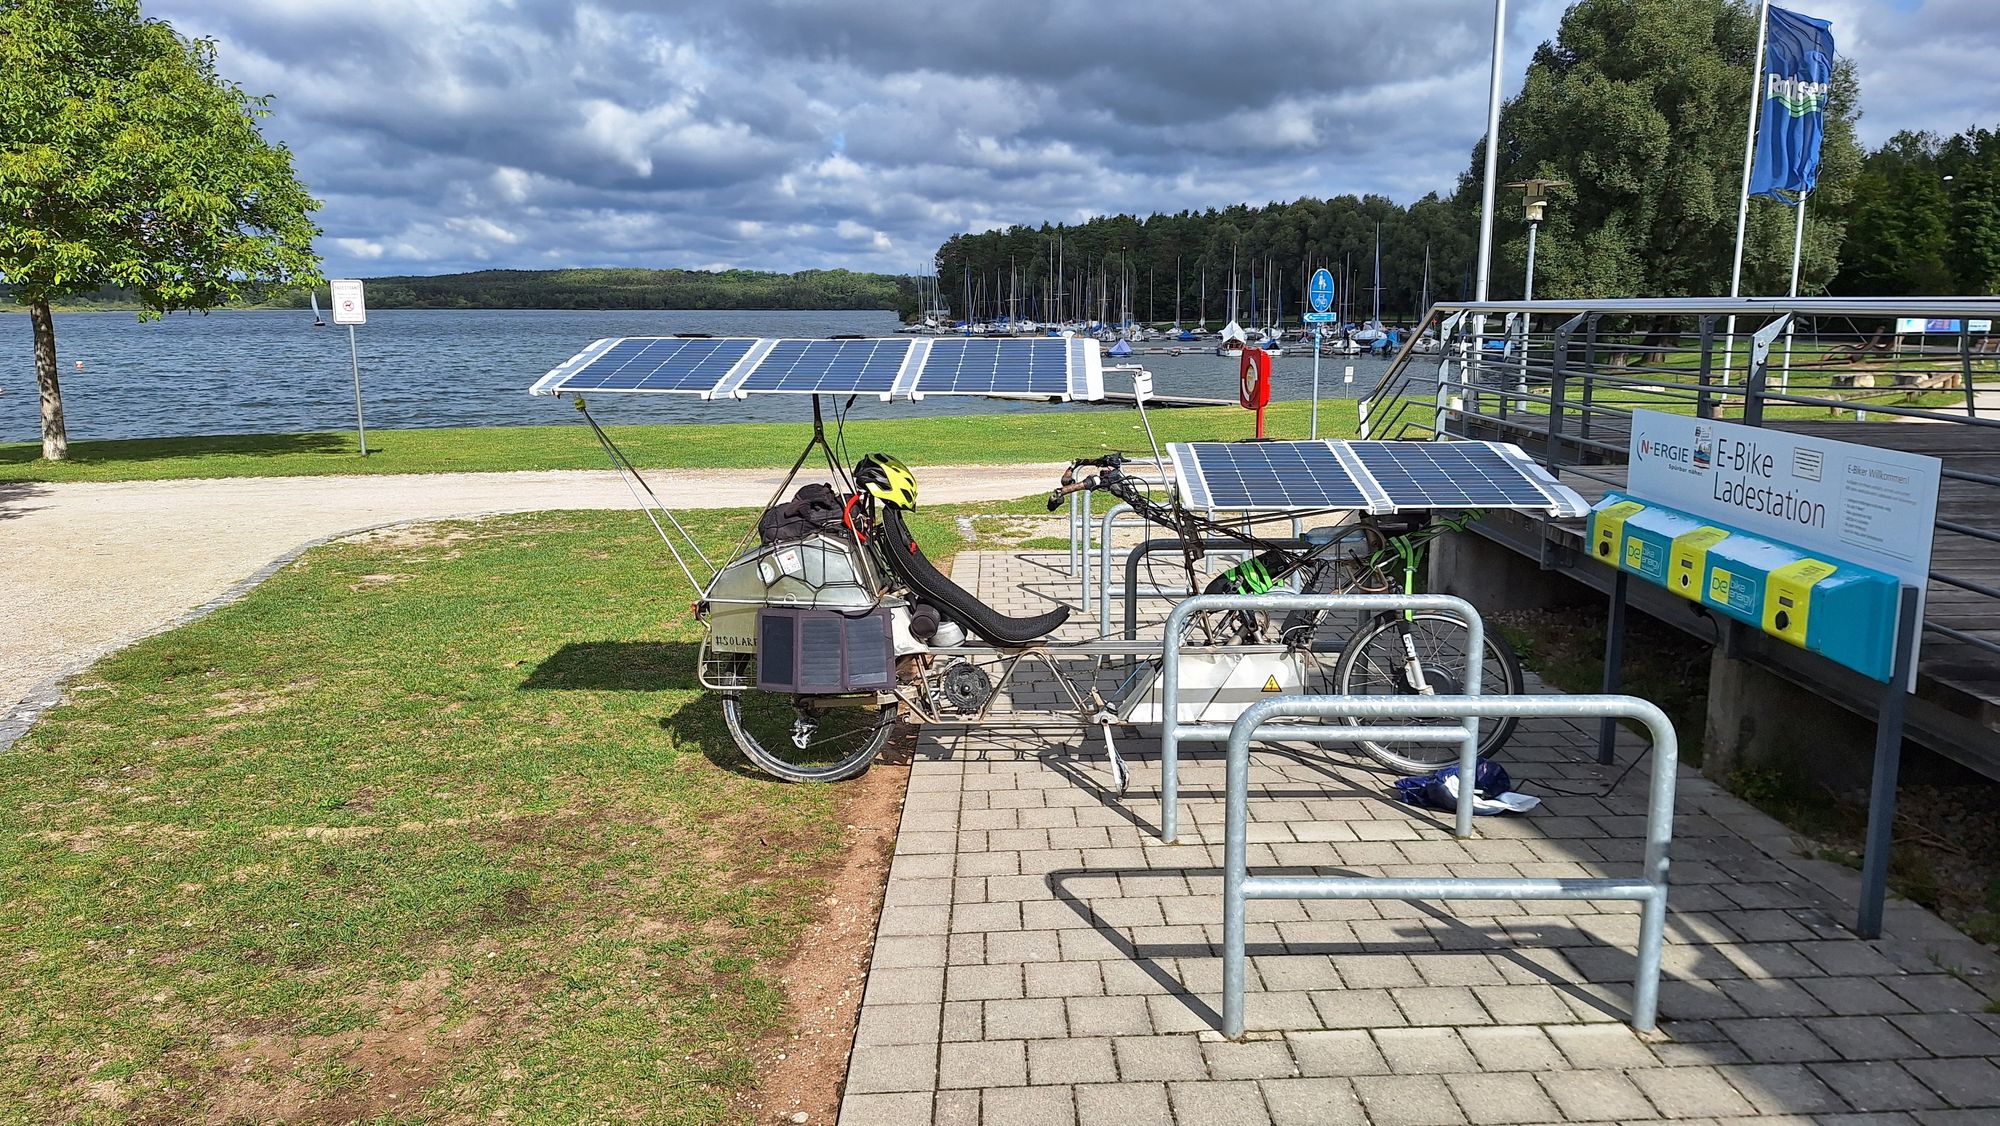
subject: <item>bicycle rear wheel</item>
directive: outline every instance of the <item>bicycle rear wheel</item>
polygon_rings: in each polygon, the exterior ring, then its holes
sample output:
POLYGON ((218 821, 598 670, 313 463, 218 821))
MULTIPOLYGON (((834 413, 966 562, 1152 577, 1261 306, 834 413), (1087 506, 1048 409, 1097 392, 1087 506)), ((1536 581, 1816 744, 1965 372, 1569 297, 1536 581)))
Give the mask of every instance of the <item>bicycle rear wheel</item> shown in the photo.
POLYGON ((796 782, 827 782, 843 780, 863 773, 890 739, 898 712, 895 703, 878 704, 873 696, 825 697, 798 696, 754 690, 725 694, 721 700, 723 718, 738 749, 757 767, 782 780, 796 782))
MULTIPOLYGON (((1447 612, 1423 611, 1407 615, 1385 614, 1363 625, 1344 647, 1330 677, 1330 690, 1341 695, 1417 695, 1403 641, 1405 624, 1426 686, 1436 695, 1462 694, 1467 671, 1466 646, 1468 628, 1463 620, 1447 612)), ((1385 744, 1365 740, 1356 745, 1372 758, 1403 774, 1424 774, 1457 762, 1457 748, 1450 745, 1385 744)), ((1496 630, 1485 634, 1485 652, 1481 670, 1481 694, 1521 694, 1526 681, 1516 655, 1496 630)), ((1478 754, 1484 758, 1498 751, 1516 729, 1516 719, 1483 720, 1478 754)), ((1457 726, 1458 720, 1397 720, 1397 724, 1457 726)), ((1376 721, 1349 717, 1346 721, 1353 726, 1376 721)))

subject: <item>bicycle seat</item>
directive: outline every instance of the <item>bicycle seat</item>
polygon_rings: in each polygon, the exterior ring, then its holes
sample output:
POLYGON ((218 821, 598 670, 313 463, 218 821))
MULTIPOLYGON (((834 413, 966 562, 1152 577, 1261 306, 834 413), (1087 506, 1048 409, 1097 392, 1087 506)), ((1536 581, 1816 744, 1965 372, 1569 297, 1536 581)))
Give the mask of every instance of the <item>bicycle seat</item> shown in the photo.
POLYGON ((914 540, 899 508, 882 504, 883 555, 891 570, 923 599, 944 609, 952 618, 992 644, 1003 647, 1019 647, 1044 638, 1066 622, 1071 608, 1062 604, 1045 613, 1030 617, 1010 617, 988 606, 947 577, 931 563, 914 540))

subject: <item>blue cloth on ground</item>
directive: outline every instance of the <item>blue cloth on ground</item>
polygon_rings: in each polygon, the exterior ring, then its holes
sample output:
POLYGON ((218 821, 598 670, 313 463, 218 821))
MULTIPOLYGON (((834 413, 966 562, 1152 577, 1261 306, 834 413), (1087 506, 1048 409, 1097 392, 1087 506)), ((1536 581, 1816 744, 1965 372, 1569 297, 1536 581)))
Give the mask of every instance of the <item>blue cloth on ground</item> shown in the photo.
MULTIPOLYGON (((1524 813, 1540 804, 1539 798, 1511 791, 1511 779, 1500 763, 1482 759, 1477 766, 1474 778, 1474 814, 1493 815, 1507 813, 1524 813)), ((1451 811, 1456 809, 1460 782, 1458 766, 1453 765, 1422 776, 1397 779, 1392 784, 1402 800, 1416 806, 1451 811)))

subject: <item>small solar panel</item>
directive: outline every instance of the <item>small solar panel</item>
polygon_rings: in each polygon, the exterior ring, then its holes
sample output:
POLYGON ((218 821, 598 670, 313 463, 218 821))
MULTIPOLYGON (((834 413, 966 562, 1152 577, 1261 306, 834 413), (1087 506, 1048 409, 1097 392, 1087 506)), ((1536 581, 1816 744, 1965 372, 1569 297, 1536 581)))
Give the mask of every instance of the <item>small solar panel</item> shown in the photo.
POLYGON ((1178 478, 1188 492, 1189 503, 1196 507, 1237 511, 1340 509, 1372 510, 1377 508, 1338 457, 1330 442, 1197 443, 1177 444, 1172 447, 1178 478))
POLYGON ((760 393, 801 394, 872 394, 888 399, 911 352, 912 341, 905 339, 857 339, 853 340, 780 340, 773 342, 768 352, 760 357, 744 377, 720 390, 740 397, 760 393))
POLYGON ((1364 441, 1345 443, 1386 494, 1388 501, 1400 508, 1460 509, 1465 508, 1551 508, 1553 498, 1544 486, 1524 473, 1521 461, 1506 455, 1507 447, 1481 442, 1364 441))
POLYGON ((727 338, 635 337, 601 341, 550 373, 533 390, 547 394, 601 391, 709 394, 758 343, 755 339, 727 338))
POLYGON ((1583 500, 1512 444, 1490 442, 1338 441, 1176 443, 1168 447, 1186 502, 1196 508, 1243 512, 1352 510, 1384 515, 1404 510, 1506 508, 1546 512, 1561 518, 1582 515, 1583 500))
POLYGON ((1060 399, 1072 397, 1070 340, 1055 338, 1017 339, 934 339, 916 381, 913 395, 1021 395, 1060 399))

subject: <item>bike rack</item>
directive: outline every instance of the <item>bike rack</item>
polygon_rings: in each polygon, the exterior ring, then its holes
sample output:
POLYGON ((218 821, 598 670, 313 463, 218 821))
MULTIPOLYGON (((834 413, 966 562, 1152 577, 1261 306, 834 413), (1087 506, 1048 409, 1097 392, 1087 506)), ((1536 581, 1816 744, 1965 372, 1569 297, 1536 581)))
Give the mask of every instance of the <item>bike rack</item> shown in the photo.
MULTIPOLYGON (((1675 729, 1655 704, 1629 696, 1284 696, 1252 704, 1231 727, 1227 742, 1224 868, 1223 1034, 1233 1040, 1244 1035, 1246 904, 1249 899, 1541 900, 1622 900, 1642 903, 1631 1024, 1640 1033, 1656 1026, 1678 753, 1675 729), (1464 718, 1470 727, 1479 718, 1625 718, 1645 723, 1654 743, 1643 868, 1640 878, 1441 878, 1250 876, 1246 867, 1250 743, 1277 739, 1322 742, 1430 742, 1436 729, 1416 727, 1269 726, 1266 721, 1280 716, 1379 719, 1410 718, 1464 718)), ((1461 785, 1461 816, 1474 789, 1461 785)))
MULTIPOLYGON (((1161 839, 1172 844, 1177 836, 1179 743, 1184 740, 1221 741, 1232 737, 1235 727, 1218 724, 1188 724, 1179 722, 1179 671, 1182 642, 1190 616, 1201 611, 1327 610, 1332 611, 1442 611, 1454 614, 1467 623, 1467 660, 1463 688, 1466 696, 1478 697, 1483 672, 1485 631, 1480 614, 1465 599, 1444 595, 1290 593, 1258 595, 1197 595, 1178 604, 1169 614, 1162 639, 1161 692, 1161 839)), ((1394 741, 1459 742, 1459 765, 1463 778, 1473 778, 1476 767, 1480 716, 1468 712, 1462 733, 1449 733, 1447 728, 1426 728, 1423 740, 1398 739, 1394 741)), ((1254 736, 1261 740, 1328 741, 1310 737, 1314 732, 1362 730, 1293 724, 1258 727, 1254 736)), ((1473 835, 1473 787, 1460 786, 1455 834, 1463 839, 1473 835)), ((1436 698, 1412 695, 1383 698, 1396 705, 1436 698)), ((1252 709, 1264 708, 1272 701, 1259 701, 1252 709)), ((1393 712, 1385 714, 1418 715, 1416 711, 1393 712)))

